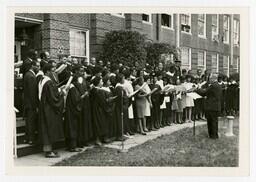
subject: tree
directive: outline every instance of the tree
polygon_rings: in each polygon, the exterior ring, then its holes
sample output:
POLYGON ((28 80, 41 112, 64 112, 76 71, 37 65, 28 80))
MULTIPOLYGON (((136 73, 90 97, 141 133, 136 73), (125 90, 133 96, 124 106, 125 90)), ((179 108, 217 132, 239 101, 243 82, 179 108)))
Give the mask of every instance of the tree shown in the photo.
POLYGON ((170 57, 171 53, 173 55, 173 59, 174 61, 179 59, 178 56, 178 51, 176 47, 166 43, 147 43, 146 47, 147 55, 147 63, 151 65, 156 65, 161 61, 162 57, 166 57, 168 54, 170 57))
POLYGON ((105 38, 103 42, 103 47, 101 57, 101 59, 105 61, 105 62, 109 61, 112 63, 121 63, 124 65, 130 66, 134 66, 136 61, 142 68, 145 64, 146 60, 146 56, 147 54, 145 48, 145 36, 139 33, 140 32, 132 31, 120 30, 118 31, 113 31, 106 33, 105 38))

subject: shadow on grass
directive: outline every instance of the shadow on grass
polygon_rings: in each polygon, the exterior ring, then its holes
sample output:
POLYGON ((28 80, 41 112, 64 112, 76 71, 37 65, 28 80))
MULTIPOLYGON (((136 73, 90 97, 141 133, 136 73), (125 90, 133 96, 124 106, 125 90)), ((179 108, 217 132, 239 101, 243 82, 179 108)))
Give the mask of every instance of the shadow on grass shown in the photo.
POLYGON ((220 137, 218 140, 209 139, 208 137, 206 125, 196 127, 196 136, 194 137, 192 128, 186 128, 175 132, 169 135, 161 136, 155 139, 146 142, 138 146, 129 149, 128 153, 118 153, 118 150, 104 147, 96 147, 85 151, 55 164, 55 166, 155 166, 196 167, 234 167, 238 166, 238 146, 239 123, 237 118, 234 125, 234 137, 226 137, 224 134, 225 130, 222 128, 219 129, 220 137))

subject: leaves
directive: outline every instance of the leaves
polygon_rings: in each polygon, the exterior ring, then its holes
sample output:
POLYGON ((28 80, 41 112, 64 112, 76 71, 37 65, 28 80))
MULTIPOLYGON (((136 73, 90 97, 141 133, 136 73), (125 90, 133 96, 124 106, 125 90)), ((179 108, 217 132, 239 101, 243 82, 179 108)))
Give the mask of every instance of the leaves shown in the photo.
POLYGON ((136 61, 138 62, 140 66, 144 67, 146 60, 146 51, 144 47, 145 41, 145 36, 140 34, 141 33, 134 31, 130 31, 120 30, 118 31, 112 31, 107 33, 103 42, 103 49, 101 57, 105 62, 109 61, 113 63, 121 63, 128 66, 133 66, 136 61))

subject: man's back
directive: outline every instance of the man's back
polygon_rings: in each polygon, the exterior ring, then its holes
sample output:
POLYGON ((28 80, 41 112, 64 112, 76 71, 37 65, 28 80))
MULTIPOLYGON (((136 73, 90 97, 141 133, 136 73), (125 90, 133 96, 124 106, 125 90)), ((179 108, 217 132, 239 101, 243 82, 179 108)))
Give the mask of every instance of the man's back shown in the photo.
POLYGON ((24 79, 24 105, 25 107, 36 108, 37 106, 37 82, 35 74, 31 71, 27 71, 25 74, 24 79))
POLYGON ((205 103, 205 110, 212 111, 221 111, 221 103, 222 91, 221 86, 216 83, 215 83, 211 85, 206 89, 206 91, 205 95, 207 96, 205 103))

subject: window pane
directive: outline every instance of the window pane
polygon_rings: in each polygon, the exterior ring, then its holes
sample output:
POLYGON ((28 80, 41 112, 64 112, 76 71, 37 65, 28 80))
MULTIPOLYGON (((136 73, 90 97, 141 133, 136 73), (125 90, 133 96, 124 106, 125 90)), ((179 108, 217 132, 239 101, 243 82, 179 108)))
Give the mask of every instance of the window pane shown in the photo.
POLYGON ((145 21, 150 22, 149 17, 149 15, 147 14, 142 14, 142 20, 145 21))
POLYGON ((217 65, 218 67, 217 60, 217 56, 218 55, 214 54, 212 56, 212 64, 211 69, 212 67, 212 72, 217 72, 217 65))
POLYGON ((204 23, 202 22, 198 22, 198 26, 199 30, 198 28, 198 34, 200 35, 204 35, 204 23))
POLYGON ((227 68, 228 66, 228 56, 223 56, 223 67, 227 68))
POLYGON ((74 55, 77 56, 86 56, 86 32, 83 32, 79 30, 70 30, 70 54, 74 56, 74 55))
POLYGON ((198 14, 198 19, 203 20, 204 22, 205 15, 203 14, 198 14))
POLYGON ((170 18, 171 20, 170 15, 164 14, 163 14, 161 16, 161 25, 165 26, 170 27, 171 23, 170 25, 170 18))
POLYGON ((187 48, 182 48, 181 51, 181 61, 182 65, 189 65, 189 49, 187 48))
POLYGON ((216 26, 217 26, 217 15, 212 15, 212 24, 216 26))
POLYGON ((229 25, 229 20, 227 19, 229 19, 227 15, 224 15, 223 20, 223 25, 224 29, 228 29, 229 25))
POLYGON ((198 54, 198 66, 204 66, 204 52, 199 51, 198 54))

